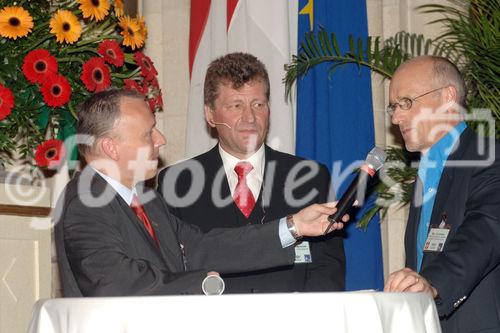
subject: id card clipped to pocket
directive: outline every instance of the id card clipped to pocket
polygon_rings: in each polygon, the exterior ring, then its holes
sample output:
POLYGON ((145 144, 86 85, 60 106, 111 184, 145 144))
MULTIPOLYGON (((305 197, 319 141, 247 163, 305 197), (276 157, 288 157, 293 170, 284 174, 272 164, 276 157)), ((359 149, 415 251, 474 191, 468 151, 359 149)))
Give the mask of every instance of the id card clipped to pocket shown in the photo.
POLYGON ((450 231, 451 225, 446 223, 447 217, 447 213, 442 213, 442 219, 439 225, 431 225, 429 233, 423 249, 424 252, 442 252, 450 231))
POLYGON ((301 263, 312 263, 312 259, 309 242, 305 241, 301 242, 295 246, 295 259, 294 264, 301 263))

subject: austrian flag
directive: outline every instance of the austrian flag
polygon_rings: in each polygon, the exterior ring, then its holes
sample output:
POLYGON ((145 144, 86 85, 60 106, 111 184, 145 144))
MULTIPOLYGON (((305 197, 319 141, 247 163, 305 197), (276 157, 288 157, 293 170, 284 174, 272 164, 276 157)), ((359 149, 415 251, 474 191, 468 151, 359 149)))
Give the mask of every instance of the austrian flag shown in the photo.
POLYGON ((285 74, 284 65, 290 62, 292 54, 296 54, 297 8, 297 1, 277 0, 191 0, 191 9, 189 51, 189 64, 191 81, 190 90, 186 151, 187 156, 193 156, 208 150, 217 142, 211 137, 206 125, 203 113, 203 92, 204 76, 209 63, 214 59, 229 52, 247 52, 253 54, 265 64, 270 76, 271 90, 271 98, 270 129, 267 143, 274 148, 290 153, 294 153, 294 122, 293 105, 285 101, 282 80, 285 74))

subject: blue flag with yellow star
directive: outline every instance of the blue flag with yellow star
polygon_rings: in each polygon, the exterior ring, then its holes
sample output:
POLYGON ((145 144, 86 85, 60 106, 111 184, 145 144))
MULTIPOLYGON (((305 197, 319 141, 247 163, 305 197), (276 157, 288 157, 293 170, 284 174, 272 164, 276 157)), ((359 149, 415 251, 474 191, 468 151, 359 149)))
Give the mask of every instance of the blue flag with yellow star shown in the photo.
MULTIPOLYGON (((320 64, 311 69, 306 76, 297 81, 296 155, 316 160, 328 166, 332 175, 332 181, 338 199, 343 194, 354 176, 351 171, 364 159, 375 143, 370 73, 368 68, 358 68, 355 64, 338 67, 332 75, 328 72, 328 64, 320 64)), ((306 32, 317 31, 322 27, 336 34, 342 54, 347 51, 349 35, 366 39, 368 35, 366 0, 299 0, 298 31, 298 42, 299 48, 306 32)), ((351 221, 345 228, 346 236, 344 242, 346 257, 346 290, 383 289, 383 271, 380 228, 378 217, 373 218, 366 231, 355 228, 356 218, 351 217, 351 221)), ((357 215, 358 219, 363 213, 373 202, 369 200, 357 215)))

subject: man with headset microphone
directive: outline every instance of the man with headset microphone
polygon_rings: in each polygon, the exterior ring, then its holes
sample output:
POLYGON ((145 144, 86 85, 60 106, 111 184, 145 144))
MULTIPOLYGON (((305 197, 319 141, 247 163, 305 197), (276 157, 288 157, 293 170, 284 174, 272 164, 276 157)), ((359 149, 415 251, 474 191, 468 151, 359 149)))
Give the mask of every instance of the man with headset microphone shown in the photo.
MULTIPOLYGON (((267 71, 262 63, 252 55, 244 53, 231 53, 214 60, 209 66, 205 77, 204 90, 205 116, 208 126, 217 132, 219 143, 206 153, 162 170, 158 177, 158 190, 163 196, 172 213, 186 222, 196 225, 205 231, 222 227, 240 227, 251 224, 264 224, 277 218, 295 213, 312 203, 327 202, 330 186, 330 177, 326 166, 277 151, 264 144, 269 126, 269 113, 270 85, 267 71)), ((285 266, 243 273, 223 275, 227 293, 287 292, 318 291, 344 291, 345 259, 342 236, 335 234, 315 239, 306 239, 295 248, 295 263, 285 266)))

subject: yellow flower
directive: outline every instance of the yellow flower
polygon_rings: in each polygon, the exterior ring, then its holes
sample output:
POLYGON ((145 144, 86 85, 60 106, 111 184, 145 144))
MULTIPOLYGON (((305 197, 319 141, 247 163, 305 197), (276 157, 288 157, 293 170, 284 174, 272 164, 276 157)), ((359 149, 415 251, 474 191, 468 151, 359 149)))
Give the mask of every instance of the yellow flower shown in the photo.
POLYGON ((140 29, 140 31, 139 31, 143 37, 144 41, 147 37, 147 28, 145 22, 145 20, 143 16, 139 17, 138 16, 137 21, 138 22, 140 29))
POLYGON ((71 11, 65 10, 58 10, 53 16, 50 20, 51 33, 55 34, 57 42, 61 43, 64 42, 71 44, 78 40, 80 38, 82 31, 82 27, 78 19, 71 11))
POLYGON ((108 14, 110 6, 108 0, 77 0, 80 4, 79 8, 82 12, 84 18, 89 18, 97 20, 95 21, 100 21, 104 19, 108 14))
POLYGON ((120 34, 124 37, 123 41, 123 45, 131 47, 133 51, 134 49, 143 47, 144 41, 144 36, 141 27, 140 23, 135 19, 130 18, 127 14, 119 19, 119 25, 122 30, 120 34))
POLYGON ((2 37, 11 38, 15 40, 19 37, 25 37, 32 29, 34 25, 33 20, 28 11, 21 7, 17 6, 13 6, 11 7, 4 7, 0 12, 0 34, 2 37))
POLYGON ((124 15, 124 5, 122 0, 115 0, 114 8, 115 10, 115 15, 118 17, 120 17, 124 15))

